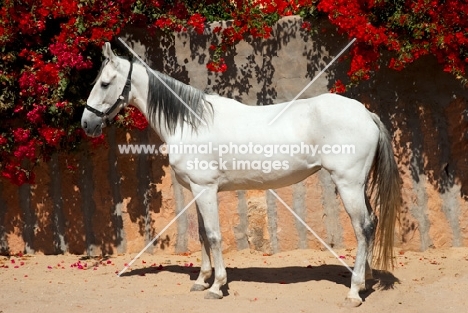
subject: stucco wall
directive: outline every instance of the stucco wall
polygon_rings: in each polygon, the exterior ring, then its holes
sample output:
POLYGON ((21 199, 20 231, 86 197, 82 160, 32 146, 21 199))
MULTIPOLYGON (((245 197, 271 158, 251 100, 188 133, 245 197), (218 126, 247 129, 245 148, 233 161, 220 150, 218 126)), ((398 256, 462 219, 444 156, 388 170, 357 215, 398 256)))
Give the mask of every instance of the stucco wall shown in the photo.
MULTIPOLYGON (((37 185, 14 186, 0 179, 0 251, 5 254, 18 252, 55 254, 65 252, 90 255, 132 252, 139 252, 193 197, 174 181, 166 158, 159 155, 120 155, 116 145, 125 143, 160 144, 160 139, 149 130, 129 132, 109 127, 107 133, 107 148, 95 148, 87 144, 82 145, 80 153, 74 155, 60 154, 37 167, 37 185), (78 164, 77 170, 69 171, 68 164, 78 164)), ((433 58, 425 57, 401 72, 392 71, 382 67, 371 80, 349 90, 345 95, 359 100, 379 115, 393 135, 395 152, 403 182, 404 204, 395 236, 397 245, 404 249, 424 250, 433 247, 468 246, 468 165, 465 148, 468 119, 467 106, 468 90, 462 88, 455 78, 445 73, 433 58)), ((208 72, 205 65, 209 57, 208 47, 214 38, 209 28, 204 35, 182 33, 170 35, 150 34, 143 30, 127 29, 122 36, 154 68, 195 87, 239 100, 249 105, 267 105, 291 100, 348 42, 347 38, 339 34, 326 22, 319 23, 316 35, 301 30, 301 21, 297 16, 280 20, 269 40, 248 40, 239 44, 226 58, 230 70, 220 75, 208 72)), ((219 201, 224 250, 255 248, 268 253, 300 248, 322 248, 316 239, 267 191, 220 192, 219 201)), ((321 171, 299 184, 276 190, 277 194, 302 217, 314 231, 333 247, 355 247, 354 234, 328 173, 321 171)), ((196 213, 193 205, 162 236, 148 252, 176 253, 199 250, 196 213)), ((347 60, 336 63, 300 97, 304 98, 327 92, 337 78, 346 80, 347 60)))

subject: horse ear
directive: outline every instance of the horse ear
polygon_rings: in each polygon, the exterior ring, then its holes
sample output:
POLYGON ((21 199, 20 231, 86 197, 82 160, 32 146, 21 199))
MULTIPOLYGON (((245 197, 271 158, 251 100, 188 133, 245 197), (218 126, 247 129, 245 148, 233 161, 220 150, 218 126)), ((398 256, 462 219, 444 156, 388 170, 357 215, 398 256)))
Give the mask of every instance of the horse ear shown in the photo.
POLYGON ((115 55, 112 50, 111 45, 109 42, 106 42, 103 47, 103 53, 104 57, 105 57, 111 61, 113 61, 115 59, 115 55))

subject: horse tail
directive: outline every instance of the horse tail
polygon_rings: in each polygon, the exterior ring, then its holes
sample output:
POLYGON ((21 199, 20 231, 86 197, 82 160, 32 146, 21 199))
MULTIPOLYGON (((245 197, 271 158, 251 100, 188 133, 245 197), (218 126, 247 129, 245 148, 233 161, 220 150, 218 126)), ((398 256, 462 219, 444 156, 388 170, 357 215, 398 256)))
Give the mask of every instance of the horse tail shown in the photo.
POLYGON ((377 227, 375 253, 373 262, 375 267, 380 269, 387 270, 394 267, 394 255, 393 253, 395 224, 402 203, 400 178, 397 165, 395 160, 389 132, 376 114, 371 113, 372 118, 379 129, 379 140, 372 170, 371 194, 374 194, 375 208, 379 207, 379 222, 377 227))

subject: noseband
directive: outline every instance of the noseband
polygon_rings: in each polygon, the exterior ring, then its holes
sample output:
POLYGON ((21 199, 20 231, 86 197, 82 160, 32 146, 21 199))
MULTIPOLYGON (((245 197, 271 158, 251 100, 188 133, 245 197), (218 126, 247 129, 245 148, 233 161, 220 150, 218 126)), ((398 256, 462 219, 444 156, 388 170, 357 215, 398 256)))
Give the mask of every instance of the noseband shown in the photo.
POLYGON ((98 110, 92 107, 87 104, 85 105, 85 109, 87 109, 99 117, 101 117, 105 125, 108 126, 113 122, 108 118, 115 110, 117 108, 121 109, 123 105, 128 104, 130 89, 131 91, 131 78, 133 67, 133 63, 130 58, 130 67, 126 82, 122 92, 113 105, 104 112, 98 110))

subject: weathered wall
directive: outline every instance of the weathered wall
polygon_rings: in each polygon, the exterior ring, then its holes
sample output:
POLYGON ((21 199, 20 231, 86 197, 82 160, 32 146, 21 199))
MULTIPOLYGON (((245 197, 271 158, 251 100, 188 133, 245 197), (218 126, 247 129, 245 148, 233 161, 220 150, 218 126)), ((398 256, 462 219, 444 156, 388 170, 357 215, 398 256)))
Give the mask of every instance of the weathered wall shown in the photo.
MULTIPOLYGON (((40 165, 37 172, 37 184, 18 188, 0 180, 0 250, 3 254, 20 252, 41 253, 109 254, 140 251, 193 197, 174 181, 166 158, 158 155, 120 155, 116 145, 125 143, 160 144, 159 138, 150 131, 128 133, 111 128, 107 130, 107 149, 83 145, 81 152, 73 156, 61 154, 40 165), (69 171, 69 164, 77 164, 77 170, 69 171)), ((350 90, 346 95, 358 99, 379 115, 393 134, 395 153, 403 180, 404 205, 396 234, 397 244, 404 249, 424 250, 430 247, 468 246, 468 165, 465 149, 468 115, 466 111, 468 94, 453 77, 444 72, 432 57, 426 57, 400 72, 391 71, 383 67, 372 79, 350 90)), ((228 71, 220 75, 207 72, 205 65, 209 57, 209 46, 214 37, 208 29, 204 35, 182 33, 171 36, 151 35, 141 30, 127 29, 123 37, 154 68, 201 89, 234 98, 250 105, 264 105, 291 100, 347 43, 348 39, 340 35, 326 21, 319 25, 317 34, 311 35, 300 28, 301 20, 293 17, 281 20, 268 40, 249 40, 240 44, 227 57, 228 71)), ((238 191, 220 193, 219 200, 224 250, 252 248, 269 253, 298 248, 322 248, 318 241, 267 191, 238 191)), ((297 185, 276 190, 279 196, 301 216, 313 230, 334 247, 354 247, 354 234, 330 177, 324 170, 297 185)), ((195 206, 191 206, 162 236, 148 252, 182 252, 199 250, 195 206)), ((328 91, 336 79, 345 79, 348 64, 345 60, 334 65, 303 94, 301 98, 317 95, 328 91)))

